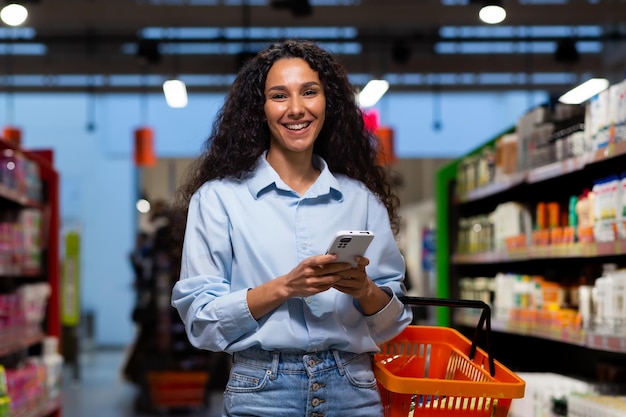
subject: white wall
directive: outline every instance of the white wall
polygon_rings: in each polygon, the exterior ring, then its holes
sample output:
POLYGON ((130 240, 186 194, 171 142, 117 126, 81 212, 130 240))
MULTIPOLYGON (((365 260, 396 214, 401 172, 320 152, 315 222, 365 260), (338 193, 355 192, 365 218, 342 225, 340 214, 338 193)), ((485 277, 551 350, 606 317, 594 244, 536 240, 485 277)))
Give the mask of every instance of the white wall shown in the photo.
MULTIPOLYGON (((145 123, 154 128, 157 155, 170 158, 193 157, 198 153, 223 99, 221 95, 190 95, 190 105, 184 109, 168 109, 161 95, 120 95, 91 97, 84 94, 0 94, 0 126, 11 124, 20 127, 23 133, 23 146, 27 148, 52 148, 55 153, 55 162, 61 177, 61 214, 63 227, 78 227, 82 233, 81 294, 82 309, 95 312, 95 343, 102 345, 126 345, 132 342, 134 330, 130 317, 134 294, 131 287, 132 277, 127 255, 133 246, 137 220, 134 205, 137 194, 137 175, 132 158, 133 130, 145 123), (92 120, 96 129, 86 129, 92 120)), ((432 129, 433 94, 412 95, 389 92, 379 106, 382 122, 394 128, 397 156, 408 158, 431 157, 455 157, 466 152, 510 126, 529 108, 548 99, 544 93, 441 94, 442 130, 432 129)))

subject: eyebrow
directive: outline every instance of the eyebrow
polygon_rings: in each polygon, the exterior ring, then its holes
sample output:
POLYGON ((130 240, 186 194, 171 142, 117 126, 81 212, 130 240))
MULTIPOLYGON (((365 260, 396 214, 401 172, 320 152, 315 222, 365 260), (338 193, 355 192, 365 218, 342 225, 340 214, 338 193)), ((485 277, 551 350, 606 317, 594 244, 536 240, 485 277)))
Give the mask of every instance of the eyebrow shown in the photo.
MULTIPOLYGON (((302 84, 301 88, 309 88, 314 86, 321 87, 321 84, 317 82, 313 81, 309 81, 302 84)), ((279 86, 274 86, 270 87, 267 91, 278 90, 282 91, 287 90, 287 87, 283 85, 277 85, 279 86)))

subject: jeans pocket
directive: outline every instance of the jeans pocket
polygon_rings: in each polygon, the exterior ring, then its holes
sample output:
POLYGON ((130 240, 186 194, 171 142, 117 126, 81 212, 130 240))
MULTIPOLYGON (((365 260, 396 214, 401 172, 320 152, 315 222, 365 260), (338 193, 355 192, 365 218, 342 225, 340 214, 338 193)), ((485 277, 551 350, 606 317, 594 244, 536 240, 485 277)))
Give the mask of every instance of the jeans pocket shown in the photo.
POLYGON ((226 391, 243 393, 244 392, 257 392, 262 390, 267 385, 270 371, 265 369, 258 368, 235 363, 232 368, 230 374, 226 387, 226 391))
POLYGON ((372 367, 371 358, 369 354, 360 354, 350 361, 344 364, 344 368, 346 376, 352 385, 358 388, 373 388, 377 386, 377 382, 372 367))

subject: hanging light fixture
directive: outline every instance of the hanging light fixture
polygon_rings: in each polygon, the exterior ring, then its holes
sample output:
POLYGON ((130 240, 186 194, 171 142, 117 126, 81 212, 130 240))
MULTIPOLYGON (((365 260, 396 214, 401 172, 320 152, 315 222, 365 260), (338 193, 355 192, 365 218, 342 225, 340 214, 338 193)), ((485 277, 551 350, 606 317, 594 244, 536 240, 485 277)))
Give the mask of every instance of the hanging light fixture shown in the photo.
POLYGON ((0 19, 4 23, 10 26, 19 26, 23 24, 26 20, 28 16, 28 11, 25 6, 17 2, 8 2, 0 11, 0 19))
POLYGON ((484 23, 491 24, 498 24, 502 22, 506 17, 506 10, 502 6, 500 0, 489 0, 484 3, 479 12, 479 17, 484 23))
POLYGON ((2 138, 12 143, 17 146, 21 146, 22 132, 19 127, 8 125, 3 128, 2 134, 2 138))
POLYGON ((609 80, 602 78, 592 78, 565 93, 559 98, 559 102, 566 104, 580 104, 603 91, 609 87, 609 80))
POLYGON ((137 128, 134 132, 134 161, 136 166, 141 167, 148 167, 156 165, 156 156, 154 148, 154 132, 152 128, 145 126, 137 128))
POLYGON ((358 102, 361 108, 365 108, 374 106, 384 94, 385 94, 389 87, 389 83, 385 80, 375 79, 374 80, 370 80, 359 94, 358 98, 358 102))
POLYGON ((182 80, 176 79, 166 80, 163 84, 163 89, 167 104, 173 108, 182 108, 186 107, 188 103, 188 99, 186 85, 182 80))

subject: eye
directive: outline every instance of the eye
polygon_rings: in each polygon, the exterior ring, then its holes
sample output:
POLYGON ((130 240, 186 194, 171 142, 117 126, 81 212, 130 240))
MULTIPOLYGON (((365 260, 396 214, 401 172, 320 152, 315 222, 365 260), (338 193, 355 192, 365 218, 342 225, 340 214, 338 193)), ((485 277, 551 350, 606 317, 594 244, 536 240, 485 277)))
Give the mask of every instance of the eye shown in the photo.
POLYGON ((312 89, 307 89, 309 90, 305 90, 303 94, 305 96, 314 96, 318 94, 319 93, 318 90, 312 89))
POLYGON ((287 98, 286 94, 282 93, 276 93, 271 95, 268 97, 272 100, 283 100, 287 98))

